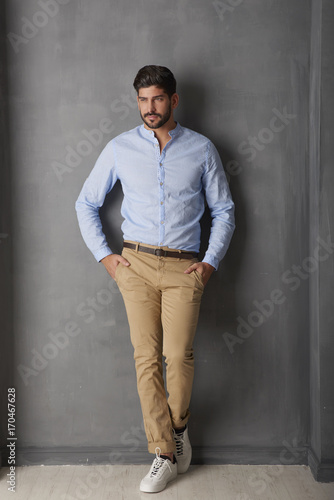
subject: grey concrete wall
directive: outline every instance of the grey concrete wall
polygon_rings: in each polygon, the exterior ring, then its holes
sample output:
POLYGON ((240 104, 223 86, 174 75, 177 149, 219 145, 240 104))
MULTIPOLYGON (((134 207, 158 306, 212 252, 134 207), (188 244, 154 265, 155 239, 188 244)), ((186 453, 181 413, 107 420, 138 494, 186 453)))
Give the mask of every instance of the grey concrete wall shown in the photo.
MULTIPOLYGON (((117 288, 101 266, 96 263, 81 239, 73 206, 82 185, 104 145, 116 135, 140 123, 132 88, 133 77, 141 65, 155 63, 171 67, 178 81, 181 104, 176 116, 180 123, 211 137, 221 154, 236 205, 237 229, 227 256, 205 290, 196 340, 196 370, 190 427, 196 462, 306 463, 309 440, 309 287, 311 271, 299 271, 309 253, 309 93, 311 26, 311 1, 296 0, 223 2, 207 2, 203 0, 164 1, 104 0, 97 2, 73 0, 52 2, 12 0, 8 5, 7 36, 12 174, 13 227, 15 368, 18 397, 18 426, 20 430, 20 459, 22 463, 77 463, 89 461, 149 461, 137 393, 133 358, 124 306, 117 288)), ((101 216, 113 250, 121 251, 120 213, 121 191, 118 185, 108 197, 101 216)), ((208 214, 203 219, 203 250, 208 233, 208 214)))

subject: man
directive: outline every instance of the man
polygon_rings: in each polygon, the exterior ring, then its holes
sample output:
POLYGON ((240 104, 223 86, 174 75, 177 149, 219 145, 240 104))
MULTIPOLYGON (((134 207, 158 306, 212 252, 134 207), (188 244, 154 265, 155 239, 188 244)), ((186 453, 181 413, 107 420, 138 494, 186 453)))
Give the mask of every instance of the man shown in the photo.
POLYGON ((203 290, 211 275, 225 254, 234 230, 234 206, 219 156, 213 144, 204 136, 183 127, 174 120, 173 114, 179 102, 175 78, 168 68, 150 65, 140 69, 134 81, 140 114, 143 124, 112 139, 103 150, 83 187, 76 204, 78 219, 83 238, 97 261, 103 263, 110 276, 116 280, 125 304, 134 352, 138 388, 149 452, 156 455, 150 470, 140 484, 140 491, 155 492, 163 490, 169 481, 188 469, 192 454, 188 434, 189 407, 194 371, 193 343, 203 290), (121 211, 124 221, 122 225, 124 243, 121 255, 113 254, 102 231, 99 211, 107 193, 111 191, 118 178, 121 183, 124 195, 121 211), (212 224, 208 248, 202 261, 197 260, 200 243, 200 220, 204 211, 205 197, 211 212, 212 224), (163 380, 162 354, 166 362, 166 374, 167 398, 163 380))

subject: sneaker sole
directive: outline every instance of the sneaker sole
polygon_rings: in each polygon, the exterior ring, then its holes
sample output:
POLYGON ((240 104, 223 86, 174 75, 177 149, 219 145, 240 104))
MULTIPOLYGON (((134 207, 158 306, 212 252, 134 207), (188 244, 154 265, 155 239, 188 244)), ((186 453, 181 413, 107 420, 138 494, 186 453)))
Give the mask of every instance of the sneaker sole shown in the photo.
POLYGON ((169 480, 161 487, 156 486, 156 488, 153 487, 155 486, 145 488, 140 485, 140 488, 139 488, 141 492, 150 493, 156 493, 162 491, 166 488, 168 484, 175 480, 177 477, 177 475, 174 476, 176 477, 174 477, 169 480))

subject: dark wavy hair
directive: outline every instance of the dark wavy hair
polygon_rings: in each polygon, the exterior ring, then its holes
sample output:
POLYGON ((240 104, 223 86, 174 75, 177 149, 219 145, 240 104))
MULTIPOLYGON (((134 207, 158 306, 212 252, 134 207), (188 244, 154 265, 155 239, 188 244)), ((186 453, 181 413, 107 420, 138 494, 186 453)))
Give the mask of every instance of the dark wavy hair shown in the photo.
POLYGON ((147 65, 140 69, 137 74, 134 80, 133 85, 138 95, 140 88, 146 88, 152 86, 156 86, 164 90, 169 97, 170 98, 176 91, 176 81, 172 72, 167 68, 163 66, 147 65))

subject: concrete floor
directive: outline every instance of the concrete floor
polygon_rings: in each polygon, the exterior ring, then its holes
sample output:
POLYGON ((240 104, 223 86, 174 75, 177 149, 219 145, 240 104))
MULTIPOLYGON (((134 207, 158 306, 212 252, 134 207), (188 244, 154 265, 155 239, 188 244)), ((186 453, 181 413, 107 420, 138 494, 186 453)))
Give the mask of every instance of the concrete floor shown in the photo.
POLYGON ((149 470, 149 465, 100 465, 98 466, 33 466, 16 468, 16 495, 7 490, 7 474, 9 470, 4 468, 0 472, 0 496, 1 500, 105 500, 126 500, 156 498, 160 500, 305 500, 334 500, 334 483, 316 483, 308 466, 292 466, 217 465, 191 466, 186 474, 181 475, 162 492, 155 494, 148 494, 139 492, 139 482, 149 470))

